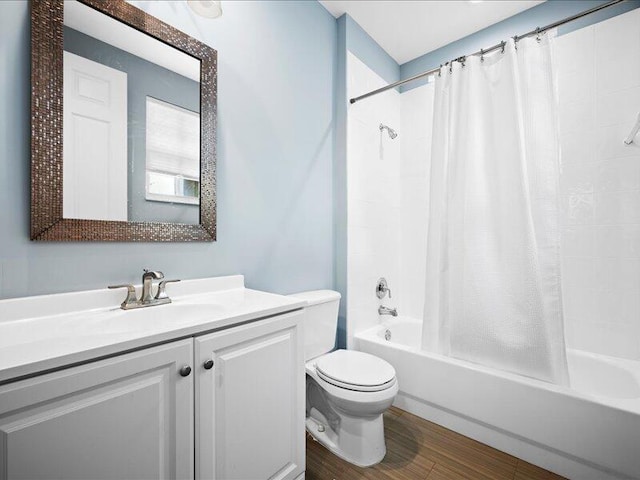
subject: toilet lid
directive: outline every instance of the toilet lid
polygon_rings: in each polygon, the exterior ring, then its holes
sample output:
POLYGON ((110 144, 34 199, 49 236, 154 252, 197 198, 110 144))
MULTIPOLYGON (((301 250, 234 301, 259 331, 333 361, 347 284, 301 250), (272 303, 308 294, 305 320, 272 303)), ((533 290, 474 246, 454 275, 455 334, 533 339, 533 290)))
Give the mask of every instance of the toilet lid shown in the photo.
POLYGON ((395 369, 387 362, 373 355, 353 350, 336 350, 317 359, 316 366, 316 371, 321 378, 339 387, 363 391, 378 391, 390 387, 395 380, 395 369))

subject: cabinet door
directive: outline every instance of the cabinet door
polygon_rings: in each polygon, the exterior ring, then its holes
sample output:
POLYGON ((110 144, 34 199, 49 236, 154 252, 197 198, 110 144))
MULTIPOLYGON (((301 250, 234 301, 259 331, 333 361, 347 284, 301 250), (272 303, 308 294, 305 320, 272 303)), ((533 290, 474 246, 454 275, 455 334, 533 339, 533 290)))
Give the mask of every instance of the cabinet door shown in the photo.
POLYGON ((195 338, 196 402, 196 479, 240 480, 294 479, 304 472, 305 439, 304 435, 304 367, 302 327, 303 312, 299 311, 195 338), (207 370, 204 363, 213 359, 214 366, 207 370))
POLYGON ((178 371, 185 365, 192 365, 193 353, 192 340, 188 339, 119 356, 0 386, 0 479, 156 479, 193 478, 193 374, 183 377, 178 371))

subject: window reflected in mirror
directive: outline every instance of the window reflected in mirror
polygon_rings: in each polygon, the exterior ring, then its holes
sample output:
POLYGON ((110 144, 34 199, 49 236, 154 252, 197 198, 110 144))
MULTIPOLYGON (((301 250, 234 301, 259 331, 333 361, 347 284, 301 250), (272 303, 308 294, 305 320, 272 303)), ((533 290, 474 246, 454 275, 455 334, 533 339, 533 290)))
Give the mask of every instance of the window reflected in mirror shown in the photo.
POLYGON ((200 117, 198 113, 180 107, 151 97, 147 97, 146 108, 146 199, 151 201, 174 202, 198 205, 200 193, 199 164, 200 160, 200 117))

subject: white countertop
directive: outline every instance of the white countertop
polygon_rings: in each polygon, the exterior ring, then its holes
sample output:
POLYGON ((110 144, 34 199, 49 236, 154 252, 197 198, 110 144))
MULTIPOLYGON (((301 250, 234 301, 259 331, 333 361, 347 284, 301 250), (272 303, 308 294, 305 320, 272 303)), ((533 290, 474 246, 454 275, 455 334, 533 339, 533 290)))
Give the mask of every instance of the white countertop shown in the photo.
POLYGON ((130 350, 227 327, 304 307, 307 302, 291 297, 262 292, 245 288, 242 275, 180 282, 167 286, 167 291, 174 302, 170 304, 125 311, 119 308, 126 291, 100 290, 4 300, 0 300, 0 383, 17 378, 130 350))

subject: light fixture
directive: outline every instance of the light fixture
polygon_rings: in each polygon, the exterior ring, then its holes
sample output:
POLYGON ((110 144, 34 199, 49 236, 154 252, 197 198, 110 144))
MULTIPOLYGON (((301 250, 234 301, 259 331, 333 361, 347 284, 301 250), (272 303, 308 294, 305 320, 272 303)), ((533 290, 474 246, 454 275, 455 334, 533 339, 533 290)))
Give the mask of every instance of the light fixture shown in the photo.
POLYGON ((220 17, 222 14, 221 1, 217 0, 187 0, 187 3, 192 10, 197 14, 202 17, 214 19, 220 17))

